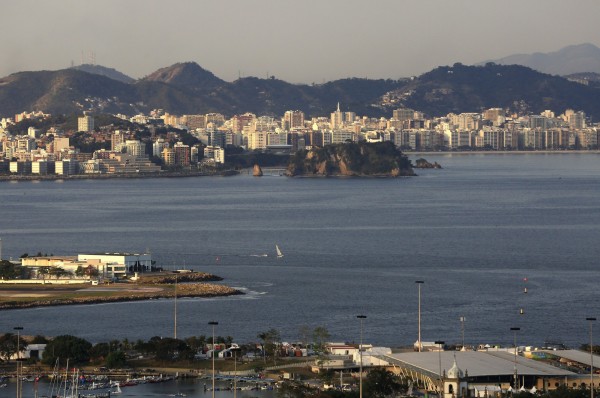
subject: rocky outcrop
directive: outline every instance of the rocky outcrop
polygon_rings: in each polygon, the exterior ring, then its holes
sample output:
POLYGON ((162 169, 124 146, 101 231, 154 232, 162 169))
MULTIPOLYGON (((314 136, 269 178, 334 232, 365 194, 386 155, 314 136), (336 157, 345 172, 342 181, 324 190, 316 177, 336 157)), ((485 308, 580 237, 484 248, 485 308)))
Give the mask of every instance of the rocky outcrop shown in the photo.
POLYGON ((183 272, 185 273, 180 273, 152 275, 144 275, 140 276, 137 282, 139 284, 174 284, 176 281, 180 283, 183 282, 187 283, 190 282, 197 282, 220 281, 224 279, 220 277, 212 274, 200 272, 183 272))
POLYGON ((415 168, 424 169, 442 169, 441 165, 436 162, 432 163, 428 162, 426 159, 422 158, 415 160, 415 168))
POLYGON ((253 176, 259 176, 257 177, 263 176, 263 172, 260 166, 261 165, 255 164, 253 168, 253 176))
POLYGON ((292 176, 384 176, 388 177, 409 176, 415 175, 410 162, 407 157, 390 142, 370 143, 362 142, 360 143, 352 143, 329 145, 322 148, 317 147, 310 150, 299 151, 292 156, 285 175, 292 176))

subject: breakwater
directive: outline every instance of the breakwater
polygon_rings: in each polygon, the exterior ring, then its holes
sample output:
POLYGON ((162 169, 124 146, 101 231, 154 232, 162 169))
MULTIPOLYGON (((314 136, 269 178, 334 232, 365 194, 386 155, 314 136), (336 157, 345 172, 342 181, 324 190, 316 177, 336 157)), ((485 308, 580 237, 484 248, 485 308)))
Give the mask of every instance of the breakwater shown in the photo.
MULTIPOLYGON (((93 304, 132 301, 167 298, 174 298, 176 293, 175 289, 167 288, 155 291, 146 291, 128 290, 117 292, 111 292, 110 295, 102 296, 94 295, 98 293, 89 293, 83 292, 82 296, 76 297, 42 298, 27 301, 19 300, 10 300, 0 303, 0 310, 70 305, 93 304)), ((217 297, 243 294, 242 292, 227 286, 202 283, 195 283, 177 286, 177 297, 217 297)))
POLYGON ((69 305, 94 304, 168 298, 181 297, 216 297, 236 295, 244 293, 228 286, 208 283, 224 279, 214 274, 199 272, 189 272, 180 274, 171 274, 143 275, 135 282, 117 283, 83 288, 77 287, 67 288, 71 290, 56 290, 49 287, 45 288, 37 285, 24 286, 20 285, 8 291, 4 290, 8 297, 0 304, 0 310, 69 305))

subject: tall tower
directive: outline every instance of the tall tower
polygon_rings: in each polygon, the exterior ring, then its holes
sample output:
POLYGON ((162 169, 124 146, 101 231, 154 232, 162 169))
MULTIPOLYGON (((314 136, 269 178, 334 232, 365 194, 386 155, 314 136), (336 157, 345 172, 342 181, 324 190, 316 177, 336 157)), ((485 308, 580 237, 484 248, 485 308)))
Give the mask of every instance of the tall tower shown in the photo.
POLYGON ((338 101, 337 105, 337 109, 335 112, 331 113, 331 120, 330 125, 331 123, 331 129, 338 129, 342 127, 343 121, 343 114, 340 109, 340 105, 338 101))

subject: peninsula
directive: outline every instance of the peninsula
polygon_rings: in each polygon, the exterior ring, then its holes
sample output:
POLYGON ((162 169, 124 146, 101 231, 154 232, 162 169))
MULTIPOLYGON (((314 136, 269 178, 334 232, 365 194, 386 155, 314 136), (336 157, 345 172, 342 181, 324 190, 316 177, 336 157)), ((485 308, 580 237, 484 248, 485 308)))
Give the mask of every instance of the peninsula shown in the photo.
POLYGON ((196 272, 183 274, 165 274, 146 276, 142 276, 135 282, 112 283, 92 286, 88 285, 16 284, 0 284, 0 310, 65 305, 92 304, 118 302, 180 297, 212 297, 227 296, 244 294, 240 291, 224 285, 214 284, 205 282, 222 280, 220 277, 210 274, 196 272))

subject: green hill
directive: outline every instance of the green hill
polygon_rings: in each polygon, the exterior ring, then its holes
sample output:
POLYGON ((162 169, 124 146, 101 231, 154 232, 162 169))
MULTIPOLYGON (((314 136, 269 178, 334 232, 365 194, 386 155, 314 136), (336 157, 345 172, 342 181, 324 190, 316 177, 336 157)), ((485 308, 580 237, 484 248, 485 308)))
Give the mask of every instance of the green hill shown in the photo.
POLYGON ((482 66, 466 66, 459 63, 452 66, 439 67, 418 77, 406 86, 393 92, 394 97, 401 99, 393 107, 403 106, 423 111, 432 116, 438 116, 450 113, 475 112, 494 107, 501 107, 515 112, 539 114, 548 108, 560 114, 569 108, 583 111, 590 115, 600 115, 600 98, 597 89, 569 81, 565 78, 540 73, 526 67, 515 65, 505 66, 493 64, 482 66))

